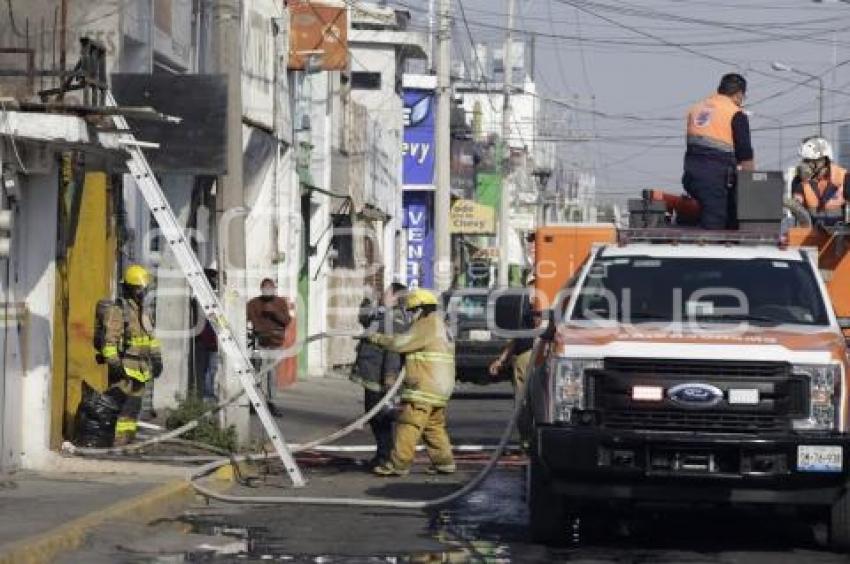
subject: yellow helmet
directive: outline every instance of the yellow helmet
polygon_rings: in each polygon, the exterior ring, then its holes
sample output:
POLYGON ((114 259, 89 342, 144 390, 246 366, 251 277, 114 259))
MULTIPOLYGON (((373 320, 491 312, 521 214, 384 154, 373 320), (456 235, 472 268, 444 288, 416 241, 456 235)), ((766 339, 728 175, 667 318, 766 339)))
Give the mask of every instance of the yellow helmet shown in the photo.
POLYGON ((151 282, 151 276, 147 269, 138 264, 134 264, 127 267, 124 272, 122 283, 126 285, 138 286, 144 288, 148 286, 151 282))
POLYGON ((406 309, 414 309, 423 306, 434 305, 434 306, 438 305, 438 301, 435 295, 427 289, 417 288, 409 292, 406 297, 406 309))

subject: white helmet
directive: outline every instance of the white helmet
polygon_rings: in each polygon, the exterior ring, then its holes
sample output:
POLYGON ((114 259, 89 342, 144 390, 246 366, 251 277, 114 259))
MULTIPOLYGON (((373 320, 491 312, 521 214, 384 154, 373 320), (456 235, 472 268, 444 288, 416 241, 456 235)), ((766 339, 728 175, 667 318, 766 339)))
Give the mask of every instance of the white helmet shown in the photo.
POLYGON ((821 137, 815 136, 804 139, 801 145, 799 152, 800 157, 805 160, 817 160, 823 158, 827 158, 831 161, 833 157, 832 147, 828 141, 821 137))

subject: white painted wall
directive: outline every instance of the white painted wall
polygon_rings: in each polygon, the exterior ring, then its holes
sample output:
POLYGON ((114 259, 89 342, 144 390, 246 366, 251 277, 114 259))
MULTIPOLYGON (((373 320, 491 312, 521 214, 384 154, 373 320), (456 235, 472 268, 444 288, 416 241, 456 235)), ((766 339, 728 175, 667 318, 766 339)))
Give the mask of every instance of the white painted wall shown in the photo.
POLYGON ((398 259, 399 250, 397 232, 400 227, 402 171, 401 146, 403 135, 403 101, 396 91, 396 82, 399 77, 397 63, 396 46, 391 44, 379 44, 371 45, 353 44, 351 48, 352 54, 352 71, 362 70, 382 73, 381 90, 352 89, 351 96, 353 101, 367 108, 370 120, 378 121, 383 128, 383 138, 388 150, 397 158, 393 163, 397 177, 397 181, 384 197, 385 210, 391 218, 379 236, 381 248, 380 253, 385 266, 384 279, 385 287, 400 275, 403 262, 398 259))
POLYGON ((30 469, 44 468, 53 455, 49 450, 53 333, 53 315, 55 291, 55 268, 58 173, 54 164, 48 173, 22 177, 22 196, 16 219, 14 257, 12 263, 16 278, 12 286, 13 299, 24 304, 27 312, 23 323, 8 334, 7 354, 4 359, 7 383, 7 405, 5 426, 11 424, 11 440, 6 445, 12 465, 30 469))
MULTIPOLYGON (((337 206, 342 201, 314 191, 311 196, 310 230, 307 236, 310 244, 316 245, 318 251, 308 259, 309 293, 309 304, 298 305, 309 308, 307 336, 325 332, 327 327, 327 276, 330 265, 326 258, 331 236, 331 206, 337 206)), ((326 190, 331 190, 331 167, 332 119, 331 96, 333 84, 329 73, 321 72, 307 78, 311 83, 308 92, 312 92, 310 107, 312 153, 309 166, 313 182, 317 186, 326 190)), ((309 376, 324 376, 327 368, 327 342, 323 338, 309 343, 307 372, 309 376)))

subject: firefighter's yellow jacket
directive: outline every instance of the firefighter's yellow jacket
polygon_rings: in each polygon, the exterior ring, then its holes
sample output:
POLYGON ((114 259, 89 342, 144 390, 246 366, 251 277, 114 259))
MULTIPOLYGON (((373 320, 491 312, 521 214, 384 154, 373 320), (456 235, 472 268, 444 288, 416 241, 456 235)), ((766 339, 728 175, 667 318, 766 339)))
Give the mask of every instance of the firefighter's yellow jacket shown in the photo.
POLYGON ((153 325, 149 316, 134 299, 123 299, 115 306, 109 309, 105 317, 105 325, 104 346, 101 353, 106 362, 115 367, 120 367, 126 376, 144 383, 153 377, 153 362, 161 362, 160 342, 154 337, 153 325))
POLYGON ((454 347, 449 339, 446 327, 438 313, 433 313, 413 322, 408 332, 396 335, 375 334, 369 337, 370 341, 388 349, 405 355, 405 378, 401 396, 402 400, 412 403, 423 403, 441 407, 446 405, 453 391, 455 380, 454 347))

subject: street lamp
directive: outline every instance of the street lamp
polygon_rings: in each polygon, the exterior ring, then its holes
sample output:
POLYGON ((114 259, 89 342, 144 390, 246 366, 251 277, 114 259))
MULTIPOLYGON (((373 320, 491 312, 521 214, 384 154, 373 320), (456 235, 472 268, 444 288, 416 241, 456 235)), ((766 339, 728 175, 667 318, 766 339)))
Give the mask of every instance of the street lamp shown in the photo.
POLYGON ((822 137, 823 135, 823 112, 824 84, 823 79, 819 76, 800 70, 781 62, 776 61, 771 64, 772 69, 779 72, 790 72, 804 76, 817 81, 819 90, 818 97, 818 135, 822 137))

